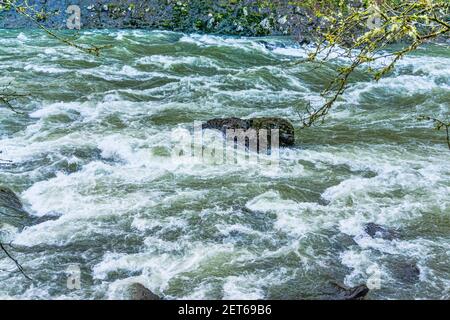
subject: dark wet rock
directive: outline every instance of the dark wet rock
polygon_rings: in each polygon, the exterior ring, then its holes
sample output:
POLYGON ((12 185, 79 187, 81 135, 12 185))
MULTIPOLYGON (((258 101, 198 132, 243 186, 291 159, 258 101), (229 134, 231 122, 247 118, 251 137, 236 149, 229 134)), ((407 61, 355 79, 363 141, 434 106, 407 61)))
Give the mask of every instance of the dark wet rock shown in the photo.
POLYGON ((348 235, 344 233, 339 233, 334 235, 330 235, 330 237, 333 241, 333 247, 341 251, 347 250, 349 248, 357 245, 357 243, 352 236, 348 235))
POLYGON ((276 213, 272 212, 267 212, 255 211, 248 208, 244 206, 234 206, 233 209, 236 214, 242 214, 244 223, 252 226, 252 228, 261 232, 269 232, 273 230, 274 224, 277 218, 276 213))
POLYGON ((367 296, 370 291, 368 287, 364 284, 349 288, 342 284, 334 281, 330 281, 330 282, 322 284, 320 287, 321 295, 317 297, 313 297, 311 298, 322 300, 363 300, 367 296))
POLYGON ((330 203, 330 201, 321 197, 320 197, 318 201, 318 204, 322 206, 328 206, 330 203))
POLYGON ((258 118, 250 119, 250 127, 258 131, 262 129, 267 129, 269 133, 271 129, 279 129, 280 141, 280 146, 292 146, 295 142, 295 138, 294 133, 295 133, 293 125, 288 121, 284 119, 271 117, 266 117, 264 118, 258 118))
POLYGON ((0 208, 6 208, 20 211, 24 208, 20 200, 17 196, 11 189, 4 187, 0 187, 0 208))
POLYGON ((261 44, 265 47, 265 48, 272 51, 278 48, 285 48, 288 46, 284 43, 273 43, 263 40, 261 40, 257 42, 261 44))
POLYGON ((421 272, 419 268, 415 262, 411 261, 400 261, 402 262, 397 262, 391 265, 391 273, 392 271, 394 277, 401 281, 405 283, 415 283, 419 281, 420 279, 420 274, 421 272))
POLYGON ((47 214, 43 216, 32 216, 28 219, 31 225, 35 225, 43 223, 49 221, 53 221, 59 219, 61 216, 61 214, 53 213, 49 214, 47 214))
POLYGON ((140 283, 134 283, 130 285, 128 289, 128 293, 130 300, 162 300, 159 296, 155 294, 140 283))
POLYGON ((16 227, 23 227, 28 222, 27 220, 29 217, 28 213, 24 209, 22 203, 18 197, 11 189, 4 187, 0 187, 0 223, 6 223, 16 227))
POLYGON ((22 228, 28 225, 34 225, 42 223, 46 221, 58 219, 61 215, 56 213, 52 213, 41 216, 33 216, 28 213, 24 208, 22 203, 18 196, 10 189, 5 187, 0 187, 0 222, 5 222, 12 225, 17 227, 22 228))
POLYGON ((230 118, 220 118, 212 119, 203 124, 203 129, 213 129, 218 130, 225 134, 228 129, 243 129, 241 130, 255 129, 258 133, 262 129, 266 129, 268 134, 268 142, 271 139, 270 130, 275 129, 279 129, 280 146, 284 147, 294 145, 295 141, 294 133, 295 133, 293 125, 287 120, 281 118, 271 117, 244 119, 232 117, 230 118))
POLYGON ((201 127, 204 129, 214 129, 219 130, 225 133, 226 130, 231 129, 242 129, 246 130, 250 128, 250 124, 249 120, 244 120, 239 118, 233 117, 229 117, 231 118, 217 118, 209 120, 201 127))
POLYGON ((258 41, 258 43, 263 45, 266 49, 271 50, 272 50, 276 49, 276 45, 272 43, 266 42, 268 41, 260 40, 262 41, 258 41))
POLYGON ((391 229, 389 229, 380 225, 373 223, 369 223, 365 225, 364 229, 367 234, 371 237, 374 238, 378 238, 386 240, 393 240, 399 238, 400 236, 399 232, 395 230, 391 229))
POLYGON ((19 217, 27 214, 24 209, 21 201, 17 195, 10 189, 6 187, 0 187, 0 215, 8 217, 19 217))
POLYGON ((5 207, 16 210, 22 210, 23 206, 21 201, 11 189, 4 187, 0 187, 0 207, 5 207))
POLYGON ((362 300, 366 297, 370 290, 369 289, 365 284, 359 285, 355 287, 351 288, 349 288, 341 284, 333 283, 331 284, 336 288, 337 292, 336 296, 336 300, 362 300))

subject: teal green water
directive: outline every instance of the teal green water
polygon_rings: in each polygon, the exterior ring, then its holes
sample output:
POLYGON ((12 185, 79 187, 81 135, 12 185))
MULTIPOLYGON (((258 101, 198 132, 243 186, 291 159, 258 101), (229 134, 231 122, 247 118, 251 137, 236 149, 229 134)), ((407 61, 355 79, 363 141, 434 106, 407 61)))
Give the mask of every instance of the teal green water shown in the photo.
POLYGON ((309 51, 284 38, 266 38, 273 46, 267 48, 259 39, 222 37, 146 31, 86 31, 81 34, 80 42, 114 45, 97 59, 59 43, 38 32, 0 30, 0 86, 11 82, 17 90, 32 94, 16 103, 25 114, 19 115, 0 108, 0 157, 14 162, 0 164, 0 182, 17 192, 31 215, 53 219, 24 227, 1 221, 2 242, 13 241, 14 253, 34 282, 24 279, 5 256, 0 256, 0 298, 58 298, 97 299, 123 298, 126 286, 135 281, 168 298, 219 299, 310 299, 325 297, 331 280, 354 286, 378 278, 380 286, 370 292, 369 299, 450 299, 450 155, 443 132, 433 131, 431 123, 416 121, 418 115, 425 114, 444 119, 449 117, 450 91, 450 54, 448 45, 431 45, 402 60, 393 74, 375 84, 359 71, 327 121, 321 126, 296 131, 296 147, 280 149, 279 169, 274 171, 258 164, 208 164, 197 157, 186 163, 173 162, 170 155, 176 145, 172 138, 174 129, 191 129, 193 122, 218 117, 282 116, 299 128, 299 114, 307 101, 318 107, 322 101, 319 93, 342 60, 312 71, 312 65, 295 63, 309 51), (372 239, 363 230, 369 221, 399 230, 401 237, 394 240, 372 239), (81 290, 68 290, 66 268, 76 262, 82 269, 81 290), (405 276, 405 266, 413 263, 421 270, 417 280, 405 276))

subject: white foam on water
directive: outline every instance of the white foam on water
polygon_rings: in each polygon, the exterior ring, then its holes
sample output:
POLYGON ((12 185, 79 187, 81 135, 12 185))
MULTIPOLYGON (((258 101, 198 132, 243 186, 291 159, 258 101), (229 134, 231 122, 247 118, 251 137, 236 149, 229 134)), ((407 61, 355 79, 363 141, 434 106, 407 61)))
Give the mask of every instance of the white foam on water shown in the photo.
MULTIPOLYGON (((157 220, 140 217, 133 218, 132 226, 140 231, 144 231, 153 229, 159 227, 163 230, 177 228, 185 229, 188 226, 186 221, 177 217, 168 217, 164 219, 157 220)), ((189 192, 189 196, 193 196, 191 194, 196 192, 189 192)), ((165 202, 170 201, 166 197, 165 202)), ((177 198, 172 200, 178 200, 177 198)))
POLYGON ((302 48, 276 48, 272 51, 276 54, 288 56, 292 57, 307 58, 309 53, 306 49, 302 48))
POLYGON ((119 81, 127 79, 132 79, 147 80, 151 79, 160 75, 160 73, 151 72, 147 72, 141 71, 132 66, 128 65, 120 65, 113 61, 110 65, 102 65, 98 67, 83 69, 79 69, 74 72, 81 76, 92 76, 106 80, 111 81, 119 81))
POLYGON ((274 226, 275 230, 285 233, 294 238, 305 237, 315 231, 333 226, 340 217, 336 212, 336 208, 325 207, 316 203, 310 202, 299 202, 289 199, 283 199, 279 193, 274 191, 269 191, 252 199, 246 203, 246 207, 251 210, 261 214, 270 213, 276 213, 277 217, 274 226))
POLYGON ((62 74, 70 72, 70 70, 65 69, 57 67, 51 66, 41 65, 29 64, 24 67, 24 70, 29 71, 31 70, 35 72, 39 72, 51 74, 62 74))
POLYGON ((15 235, 19 230, 18 228, 12 225, 3 222, 1 223, 0 224, 0 241, 3 243, 8 243, 12 241, 15 235))
POLYGON ((261 44, 254 40, 250 38, 240 37, 223 37, 211 35, 189 34, 191 35, 185 35, 178 40, 181 42, 195 44, 198 46, 205 47, 215 46, 216 47, 230 47, 249 52, 253 51, 257 51, 263 53, 268 53, 268 50, 261 44))
POLYGON ((263 274, 250 273, 236 276, 230 276, 225 278, 223 286, 223 300, 261 300, 266 298, 266 287, 276 285, 282 282, 286 281, 290 278, 287 274, 286 269, 282 268, 279 270, 263 274))
POLYGON ((264 299, 264 290, 260 287, 261 283, 258 284, 256 277, 236 276, 233 276, 226 278, 223 288, 224 295, 223 300, 236 300, 240 299, 249 300, 259 300, 264 299))
POLYGON ((117 34, 115 39, 119 41, 122 41, 123 40, 125 35, 126 35, 126 33, 122 31, 119 31, 117 34))
MULTIPOLYGON (((413 145, 377 144, 302 145, 302 135, 298 147, 281 150, 278 170, 269 170, 263 165, 246 163, 213 165, 210 158, 193 157, 177 163, 168 156, 157 156, 154 150, 158 148, 170 153, 182 141, 172 141, 172 124, 144 123, 142 118, 170 114, 201 113, 204 119, 219 116, 280 116, 298 119, 292 104, 299 99, 311 100, 313 106, 321 106, 323 100, 298 73, 305 71, 299 66, 285 66, 284 62, 306 57, 308 48, 285 47, 268 50, 254 39, 137 31, 119 31, 113 35, 131 43, 152 47, 149 39, 156 39, 159 46, 179 35, 181 47, 193 43, 201 47, 226 47, 262 55, 281 64, 258 65, 235 70, 218 60, 187 54, 178 57, 162 54, 131 58, 125 63, 105 54, 105 65, 76 71, 75 77, 83 77, 93 89, 78 102, 41 101, 34 104, 27 127, 19 132, 9 132, 0 138, 1 157, 26 165, 40 159, 45 159, 41 167, 0 174, 26 188, 20 196, 33 215, 58 214, 58 219, 30 226, 21 231, 9 229, 8 238, 21 246, 49 245, 61 248, 83 241, 111 236, 125 237, 131 232, 142 236, 142 242, 133 254, 121 252, 102 252, 93 269, 95 295, 115 299, 123 299, 127 285, 137 282, 168 298, 201 299, 217 295, 217 286, 222 285, 224 299, 265 299, 269 287, 282 284, 299 269, 314 272, 316 267, 327 268, 326 257, 309 244, 324 231, 348 234, 356 243, 341 250, 336 259, 351 270, 344 279, 347 285, 358 285, 370 276, 368 268, 375 265, 380 268, 383 278, 396 283, 385 262, 394 256, 416 260, 421 271, 421 284, 427 283, 444 297, 449 297, 449 282, 432 261, 438 252, 450 252, 448 240, 429 236, 393 240, 373 239, 364 232, 364 224, 374 222, 390 228, 407 228, 431 214, 441 218, 450 212, 449 160, 445 144, 413 145), (225 199, 231 195, 263 220, 272 222, 264 232, 235 218, 242 219, 227 201, 199 209, 194 206, 210 196, 207 183, 237 177, 237 186, 248 183, 248 199, 225 184, 221 190, 225 199), (300 265, 274 271, 257 269, 237 274, 233 268, 261 263, 269 259, 283 259, 287 256, 295 256, 300 265), (217 239, 197 240, 188 219, 196 214, 204 218, 214 216, 217 239), (177 76, 175 65, 180 65, 228 69, 227 74, 177 76), (63 148, 86 148, 100 150, 100 156, 83 161, 72 155, 64 156, 63 148), (104 91, 100 90, 104 81, 140 81, 145 89, 125 87, 104 91), (62 160, 79 163, 78 171, 70 173, 53 170, 51 166, 62 160), (286 190, 299 191, 303 189, 327 202, 301 201, 286 190), (104 125, 109 116, 118 116, 128 128, 123 130, 104 125), (146 81, 160 78, 174 82, 147 88, 146 81), (193 278, 192 287, 179 289, 173 286, 187 277, 193 278), (54 123, 53 116, 67 114, 71 120, 69 124, 54 123), (162 66, 158 72, 141 71, 141 65, 162 66), (163 236, 173 231, 178 233, 174 240, 163 236), (241 238, 256 239, 249 246, 241 238), (52 169, 50 178, 40 172, 52 169), (122 225, 130 226, 130 230, 119 230, 122 225), (242 90, 235 89, 237 83, 243 83, 242 90), (271 243, 261 248, 258 243, 271 243), (217 277, 218 268, 224 275, 217 277)), ((351 86, 324 129, 350 117, 363 117, 366 124, 385 127, 379 118, 386 106, 363 115, 344 108, 347 103, 361 103, 363 95, 379 91, 401 95, 444 93, 448 88, 448 59, 433 57, 410 57, 400 62, 398 71, 379 82, 362 82, 351 86)), ((56 46, 46 50, 55 64, 43 63, 39 56, 11 66, 37 78, 73 72, 62 67, 57 59, 94 59, 72 49, 56 46)), ((44 283, 24 290, 20 298, 53 297, 50 293, 54 283, 44 283)), ((23 50, 3 49, 20 57, 43 49, 28 42, 23 50)), ((414 110, 386 119, 386 126, 413 114, 414 110)), ((205 136, 213 147, 223 144, 220 134, 205 136)), ((444 115, 448 114, 448 106, 441 101, 434 108, 444 115)), ((28 261, 37 270, 43 263, 45 256, 28 261)), ((86 39, 103 33, 93 32, 82 35, 86 39)), ((180 123, 180 131, 186 131, 190 124, 180 123)), ((79 296, 62 294, 57 297, 63 299, 79 296)), ((440 253, 439 258, 445 262, 450 256, 440 253)), ((2 258, 0 267, 12 267, 2 258)), ((92 296, 87 290, 80 295, 92 296)), ((7 296, 1 287, 0 296, 7 296)), ((427 289, 420 296, 426 298, 427 289)))
POLYGON ((237 224, 230 225, 228 224, 217 224, 216 227, 221 234, 225 236, 231 236, 229 235, 236 232, 242 234, 253 235, 261 237, 264 237, 264 234, 249 227, 243 225, 237 224))
POLYGON ((204 57, 188 56, 179 56, 157 55, 148 56, 142 57, 136 60, 136 64, 141 65, 154 65, 161 66, 166 69, 169 69, 177 65, 189 65, 203 67, 209 67, 217 69, 223 69, 212 59, 204 57))
POLYGON ((183 297, 183 299, 188 300, 205 300, 212 296, 211 292, 214 290, 214 285, 206 281, 197 286, 193 289, 191 293, 183 297))
POLYGON ((380 271, 382 278, 386 278, 386 274, 384 271, 382 274, 382 267, 372 259, 371 253, 369 250, 359 251, 354 251, 350 250, 341 254, 341 260, 342 264, 352 269, 351 273, 345 277, 344 283, 349 286, 353 286, 358 285, 367 281, 370 276, 367 272, 370 267, 380 271))
POLYGON ((81 111, 82 112, 87 110, 79 105, 81 105, 81 103, 75 102, 68 103, 64 102, 60 102, 58 103, 45 104, 42 108, 35 111, 29 114, 30 117, 35 118, 45 118, 53 115, 60 114, 64 113, 71 110, 81 111))
POLYGON ((420 76, 408 75, 398 75, 400 76, 384 78, 377 82, 361 83, 351 86, 347 92, 344 95, 345 100, 353 104, 357 104, 360 102, 362 94, 368 93, 378 89, 393 92, 407 96, 412 94, 427 93, 437 89, 441 89, 446 90, 450 89, 450 84, 437 84, 433 78, 425 78, 420 76))
POLYGON ((23 42, 28 40, 28 38, 25 34, 21 32, 17 37, 18 40, 23 42))
POLYGON ((239 255, 231 245, 215 245, 217 244, 206 245, 203 243, 183 243, 184 251, 184 255, 174 255, 167 253, 156 251, 149 246, 149 251, 136 254, 126 254, 106 253, 102 262, 96 265, 93 270, 94 279, 107 279, 108 273, 120 270, 126 270, 130 272, 142 272, 145 283, 150 290, 158 292, 163 292, 170 285, 170 281, 179 275, 196 270, 206 264, 210 263, 215 259, 220 259, 224 256, 230 256, 239 255))

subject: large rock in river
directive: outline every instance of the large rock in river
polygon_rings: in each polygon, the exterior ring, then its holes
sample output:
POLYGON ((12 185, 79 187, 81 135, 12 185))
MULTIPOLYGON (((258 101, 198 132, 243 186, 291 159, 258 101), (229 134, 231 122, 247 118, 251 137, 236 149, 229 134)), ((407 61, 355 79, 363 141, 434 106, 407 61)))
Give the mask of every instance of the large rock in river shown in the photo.
POLYGON ((380 225, 373 223, 369 223, 364 226, 364 228, 365 232, 372 238, 378 238, 391 241, 392 240, 399 238, 400 236, 399 232, 397 230, 389 229, 380 225))
POLYGON ((0 224, 5 223, 17 227, 22 228, 24 225, 29 223, 29 217, 28 213, 24 209, 22 203, 18 196, 9 188, 0 186, 0 224))
POLYGON ((291 146, 295 144, 294 129, 292 124, 287 120, 280 118, 270 117, 243 119, 232 117, 230 118, 218 118, 212 119, 203 124, 203 129, 217 129, 225 134, 227 129, 244 129, 242 130, 255 129, 259 134, 259 130, 266 129, 269 136, 268 138, 270 142, 270 129, 279 129, 279 145, 282 147, 291 146))
POLYGON ((335 295, 331 297, 328 298, 331 300, 364 300, 368 294, 370 290, 369 289, 365 284, 359 285, 355 287, 349 288, 341 284, 336 283, 332 283, 333 286, 336 291, 335 295))
POLYGON ((155 294, 140 283, 134 283, 129 286, 128 291, 128 295, 130 300, 162 300, 159 296, 155 294))
POLYGON ((27 225, 32 225, 39 224, 46 221, 58 219, 60 215, 57 213, 52 213, 40 216, 33 216, 28 213, 23 206, 22 202, 16 194, 9 188, 0 186, 0 223, 6 223, 21 229, 27 225))
POLYGON ((22 208, 22 204, 20 200, 12 190, 8 188, 0 186, 0 208, 8 208, 6 209, 21 211, 23 207, 22 208))

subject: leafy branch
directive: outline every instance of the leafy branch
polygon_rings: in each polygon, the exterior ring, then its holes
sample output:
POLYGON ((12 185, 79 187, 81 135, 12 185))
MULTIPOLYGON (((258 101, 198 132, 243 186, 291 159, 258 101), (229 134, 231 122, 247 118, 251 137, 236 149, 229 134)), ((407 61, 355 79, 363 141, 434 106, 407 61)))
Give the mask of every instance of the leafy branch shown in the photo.
POLYGON ((46 27, 40 22, 42 19, 42 12, 36 11, 33 7, 29 5, 27 0, 26 0, 19 4, 17 0, 0 0, 0 8, 4 8, 6 10, 13 10, 29 19, 35 23, 38 28, 42 30, 50 36, 67 45, 75 48, 86 53, 98 56, 100 55, 101 50, 112 47, 108 45, 103 46, 89 45, 82 45, 75 42, 69 38, 62 37, 53 31, 46 27))
MULTIPOLYGON (((110 45, 97 46, 95 45, 84 45, 76 43, 73 38, 60 36, 55 32, 44 26, 41 22, 43 19, 43 12, 35 10, 33 6, 29 5, 27 0, 20 2, 16 0, 0 0, 0 12, 3 11, 13 10, 19 14, 22 15, 35 23, 37 27, 53 38, 65 44, 88 54, 99 56, 103 49, 111 48, 110 45)), ((13 106, 12 102, 20 98, 26 97, 28 95, 20 94, 14 91, 9 91, 6 89, 0 92, 0 106, 4 106, 13 112, 20 114, 20 112, 13 106)))
POLYGON ((338 73, 323 91, 322 95, 326 101, 322 106, 314 109, 309 109, 301 118, 303 128, 307 128, 318 122, 322 123, 340 96, 344 94, 348 86, 349 80, 356 70, 363 68, 373 80, 378 81, 393 70, 397 62, 405 56, 431 40, 448 35, 450 28, 448 21, 450 2, 443 0, 433 0, 377 1, 369 0, 367 6, 359 8, 348 5, 344 15, 342 9, 337 11, 333 8, 318 7, 314 13, 327 22, 327 27, 318 27, 316 31, 319 40, 314 51, 309 54, 309 61, 321 64, 336 59, 335 52, 346 64, 338 69, 338 73), (393 43, 403 44, 402 49, 392 52, 387 52, 388 46, 393 43), (389 63, 382 63, 380 67, 373 67, 374 62, 382 60, 389 63), (375 20, 374 25, 369 25, 371 20, 375 20))

